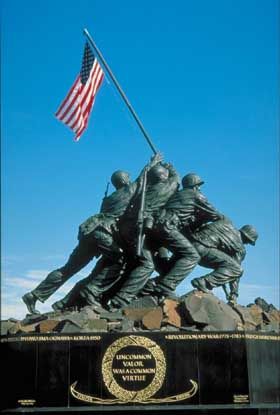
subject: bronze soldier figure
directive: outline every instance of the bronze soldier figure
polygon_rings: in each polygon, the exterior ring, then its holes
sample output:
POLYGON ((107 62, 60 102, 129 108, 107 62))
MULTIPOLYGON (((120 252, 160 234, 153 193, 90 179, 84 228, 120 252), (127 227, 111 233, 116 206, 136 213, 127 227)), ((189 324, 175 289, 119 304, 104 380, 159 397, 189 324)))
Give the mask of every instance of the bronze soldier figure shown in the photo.
POLYGON ((240 278, 243 273, 241 262, 245 259, 246 251, 244 245, 249 244, 254 245, 258 237, 257 231, 250 225, 244 225, 241 229, 237 230, 229 220, 220 220, 203 226, 192 235, 193 244, 200 256, 199 265, 204 267, 214 269, 211 273, 198 278, 193 279, 191 283, 194 287, 204 292, 219 286, 223 286, 228 283, 230 287, 230 293, 227 294, 227 299, 230 304, 235 304, 238 296, 238 289, 240 278))
MULTIPOLYGON (((129 174, 123 171, 116 171, 111 177, 111 181, 116 189, 110 196, 104 197, 100 213, 89 218, 79 227, 78 244, 71 254, 68 260, 64 266, 49 273, 45 279, 33 290, 25 294, 22 298, 30 313, 39 313, 35 308, 37 300, 44 302, 71 277, 78 272, 90 262, 95 257, 103 255, 116 262, 122 257, 122 250, 114 239, 116 232, 116 223, 120 215, 122 215, 136 191, 142 176, 143 171, 135 182, 130 182, 129 174)), ((152 159, 148 166, 151 168, 161 160, 161 156, 157 154, 152 159)), ((59 301, 53 305, 56 310, 60 308, 59 301)))
MULTIPOLYGON (((137 221, 139 217, 139 210, 141 203, 142 194, 136 194, 124 215, 120 218, 119 225, 120 236, 123 241, 123 247, 128 257, 132 257, 136 262, 132 270, 118 291, 109 302, 109 307, 112 309, 119 308, 129 303, 142 289, 155 268, 153 257, 154 250, 160 246, 156 241, 149 237, 145 239, 143 245, 141 255, 135 258, 135 254, 137 249, 138 235, 138 230, 137 221)), ((145 192, 144 215, 144 229, 148 236, 147 230, 153 227, 153 224, 161 209, 177 190, 179 186, 179 178, 177 173, 171 164, 165 163, 159 163, 148 172, 147 181, 147 186, 145 192)))
POLYGON ((172 297, 177 287, 183 280, 194 268, 198 264, 200 257, 190 240, 190 236, 193 230, 205 223, 225 217, 214 208, 200 191, 200 186, 204 183, 198 175, 191 173, 185 176, 182 181, 183 189, 175 193, 169 200, 156 221, 152 231, 152 237, 156 239, 173 254, 168 271, 155 279, 156 285, 149 283, 145 288, 146 294, 150 291, 161 297, 172 297))

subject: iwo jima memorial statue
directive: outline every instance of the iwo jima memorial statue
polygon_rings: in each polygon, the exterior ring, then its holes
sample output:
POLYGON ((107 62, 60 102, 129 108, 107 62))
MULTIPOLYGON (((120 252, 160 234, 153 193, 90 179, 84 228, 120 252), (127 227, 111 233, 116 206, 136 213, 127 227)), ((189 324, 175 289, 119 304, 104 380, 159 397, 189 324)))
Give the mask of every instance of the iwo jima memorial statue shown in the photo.
POLYGON ((30 411, 92 411, 113 410, 150 411, 165 410, 167 414, 182 409, 187 413, 238 413, 275 413, 279 407, 279 375, 277 369, 279 362, 279 311, 260 298, 247 307, 238 305, 239 282, 243 272, 242 265, 248 245, 255 245, 258 235, 255 227, 246 223, 239 230, 226 215, 211 204, 201 190, 204 180, 195 173, 186 172, 181 182, 176 169, 159 154, 89 33, 84 30, 87 39, 80 75, 56 114, 58 118, 71 128, 79 139, 86 127, 95 96, 104 76, 103 67, 110 76, 148 142, 154 155, 134 182, 126 171, 118 170, 112 174, 111 181, 115 191, 103 199, 100 211, 80 225, 77 245, 64 266, 48 274, 40 284, 21 298, 29 309, 26 318, 21 321, 11 319, 2 323, 2 353, 12 369, 6 374, 2 406, 5 412, 30 411), (89 276, 77 283, 65 297, 53 304, 53 311, 43 314, 36 310, 36 303, 46 301, 71 277, 95 258, 97 262, 89 276), (188 276, 194 289, 179 298, 176 292, 177 286, 188 276), (206 274, 198 278, 192 278, 191 273, 197 265, 207 268, 206 274), (225 302, 216 297, 212 291, 217 287, 223 287, 225 294, 225 302), (97 54, 101 64, 96 59, 92 50, 97 54))

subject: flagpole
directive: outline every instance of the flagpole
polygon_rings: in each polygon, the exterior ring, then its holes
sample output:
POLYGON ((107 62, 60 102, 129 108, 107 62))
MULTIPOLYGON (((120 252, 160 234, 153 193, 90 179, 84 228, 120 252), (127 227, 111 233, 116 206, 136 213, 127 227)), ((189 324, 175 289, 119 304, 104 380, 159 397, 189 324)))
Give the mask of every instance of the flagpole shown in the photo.
POLYGON ((129 110, 139 127, 154 154, 158 153, 151 139, 145 129, 139 118, 133 108, 122 89, 103 56, 90 35, 86 27, 83 31, 84 34, 87 38, 90 44, 98 56, 98 57, 105 68, 117 89, 123 99, 129 110))

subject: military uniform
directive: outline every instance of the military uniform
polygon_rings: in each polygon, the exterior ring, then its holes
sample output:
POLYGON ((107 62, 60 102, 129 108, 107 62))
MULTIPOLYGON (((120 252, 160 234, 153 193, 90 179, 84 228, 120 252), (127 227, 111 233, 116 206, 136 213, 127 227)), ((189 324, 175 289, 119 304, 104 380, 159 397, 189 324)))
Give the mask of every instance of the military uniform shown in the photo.
POLYGON ((193 244, 200 256, 199 265, 208 268, 213 268, 212 272, 204 276, 194 280, 194 286, 204 285, 208 290, 228 283, 230 284, 231 292, 234 296, 238 296, 238 289, 239 279, 242 275, 243 271, 241 267, 241 262, 245 259, 246 251, 242 240, 240 231, 235 228, 230 221, 224 220, 220 220, 207 225, 196 231, 193 235, 193 244))
MULTIPOLYGON (((114 296, 111 301, 111 305, 118 307, 129 303, 140 292, 155 269, 153 254, 154 250, 162 246, 153 237, 147 228, 146 230, 147 236, 143 245, 142 254, 140 258, 135 259, 136 246, 137 242, 137 217, 139 209, 141 196, 139 193, 132 201, 131 205, 121 219, 119 223, 120 235, 123 241, 127 255, 137 261, 137 265, 128 276, 119 290, 114 296)), ((145 195, 144 220, 148 228, 152 227, 154 221, 163 207, 170 198, 177 190, 179 186, 179 176, 171 164, 163 164, 169 171, 168 180, 155 183, 148 182, 145 195)))
MULTIPOLYGON (((122 250, 119 245, 118 224, 119 217, 125 212, 132 199, 141 185, 144 172, 150 169, 159 162, 157 160, 159 155, 155 155, 148 164, 142 171, 137 180, 132 183, 127 184, 118 189, 109 196, 104 198, 101 207, 101 213, 93 216, 88 219, 79 227, 79 245, 74 251, 74 262, 72 259, 73 253, 70 257, 66 267, 55 271, 49 275, 39 286, 39 294, 37 290, 33 293, 42 301, 42 292, 46 292, 48 297, 61 285, 69 278, 86 265, 95 256, 103 255, 89 276, 76 284, 69 294, 68 294, 61 300, 53 305, 54 308, 58 306, 63 308, 78 303, 82 299, 83 302, 90 304, 98 300, 98 297, 106 291, 111 288, 119 277, 121 266, 122 250), (56 277, 59 280, 52 284, 56 277), (49 286, 53 291, 50 293, 49 286), (47 280, 50 275, 51 280, 47 280)), ((111 181, 115 185, 116 175, 124 173, 120 171, 116 171, 112 176, 111 181)))
MULTIPOLYGON (((102 296, 109 291, 112 287, 116 287, 116 285, 122 276, 122 264, 103 255, 97 262, 91 273, 85 278, 76 283, 74 287, 70 291, 63 299, 58 302, 61 308, 67 308, 75 306, 81 307, 87 305, 100 305, 103 301, 102 296)), ((56 309, 57 302, 53 305, 56 309)))
POLYGON ((166 295, 172 295, 176 288, 193 269, 197 264, 200 258, 199 255, 190 240, 190 235, 192 230, 204 223, 216 220, 222 216, 208 201, 198 189, 186 188, 177 192, 167 203, 157 220, 153 232, 153 236, 164 246, 173 253, 171 269, 164 275, 159 276, 157 279, 156 291, 161 294, 166 295))
POLYGON ((68 260, 64 266, 51 272, 31 293, 42 302, 46 301, 53 293, 71 277, 78 272, 90 262, 95 257, 103 255, 111 261, 116 261, 121 255, 121 251, 114 239, 116 231, 116 222, 118 218, 125 210, 136 190, 138 185, 138 180, 117 190, 110 195, 104 198, 101 208, 101 213, 90 217, 79 227, 78 244, 71 254, 68 260))

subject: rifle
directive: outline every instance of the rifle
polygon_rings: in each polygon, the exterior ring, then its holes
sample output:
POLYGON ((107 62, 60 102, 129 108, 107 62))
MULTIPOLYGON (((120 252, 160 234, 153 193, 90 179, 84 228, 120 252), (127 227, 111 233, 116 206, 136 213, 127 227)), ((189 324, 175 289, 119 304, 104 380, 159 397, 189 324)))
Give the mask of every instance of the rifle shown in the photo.
POLYGON ((107 182, 107 184, 104 196, 105 197, 109 196, 108 195, 109 188, 110 184, 110 182, 107 182))
POLYGON ((137 247, 136 252, 137 256, 141 256, 145 236, 144 233, 144 218, 145 200, 145 196, 147 180, 147 169, 145 169, 143 175, 142 189, 141 194, 140 209, 139 209, 137 222, 138 228, 137 247))

